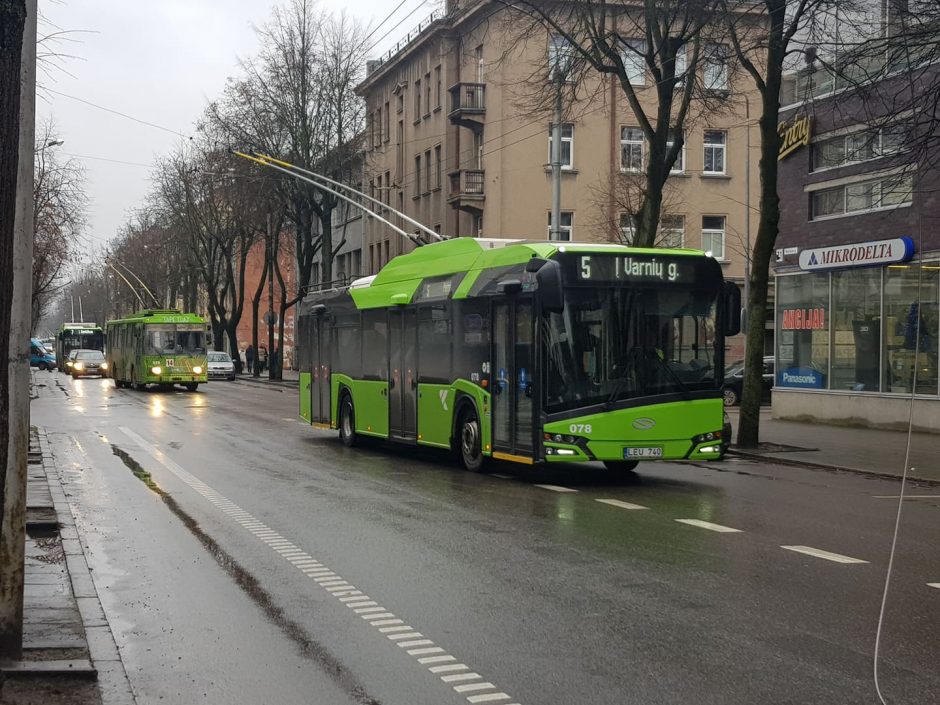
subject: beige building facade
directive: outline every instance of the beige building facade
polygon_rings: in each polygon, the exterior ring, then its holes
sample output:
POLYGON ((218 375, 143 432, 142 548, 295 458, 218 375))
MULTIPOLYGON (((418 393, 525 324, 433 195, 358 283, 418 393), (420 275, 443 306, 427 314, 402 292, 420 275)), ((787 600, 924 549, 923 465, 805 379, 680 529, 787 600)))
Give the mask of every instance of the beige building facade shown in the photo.
MULTIPOLYGON (((358 89, 368 105, 364 189, 448 237, 549 239, 552 184, 550 161, 550 112, 532 107, 533 82, 543 82, 549 91, 549 34, 521 42, 493 14, 491 2, 464 2, 446 14, 431 18, 380 60, 370 62, 368 75, 358 89)), ((728 67, 708 68, 720 109, 699 110, 686 125, 683 155, 667 184, 660 244, 708 250, 722 263, 726 277, 743 284, 748 236, 757 236, 759 180, 758 176, 759 137, 755 119, 760 103, 747 78, 728 67)), ((637 121, 614 77, 605 77, 580 92, 591 97, 566 103, 562 140, 561 229, 563 238, 581 241, 629 241, 629 211, 643 168, 646 149, 637 121)), ((363 272, 375 272, 390 259, 413 246, 372 218, 363 231, 363 272)), ((642 100, 655 100, 652 77, 639 70, 633 81, 642 100)))

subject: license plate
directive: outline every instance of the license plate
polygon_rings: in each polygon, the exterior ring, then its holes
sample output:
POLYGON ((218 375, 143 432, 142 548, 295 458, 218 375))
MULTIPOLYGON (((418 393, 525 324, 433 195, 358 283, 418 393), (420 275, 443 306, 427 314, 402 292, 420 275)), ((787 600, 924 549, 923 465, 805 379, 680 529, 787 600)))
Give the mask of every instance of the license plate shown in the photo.
POLYGON ((662 447, 625 447, 623 450, 623 456, 625 459, 646 458, 657 458, 662 457, 663 453, 662 447))

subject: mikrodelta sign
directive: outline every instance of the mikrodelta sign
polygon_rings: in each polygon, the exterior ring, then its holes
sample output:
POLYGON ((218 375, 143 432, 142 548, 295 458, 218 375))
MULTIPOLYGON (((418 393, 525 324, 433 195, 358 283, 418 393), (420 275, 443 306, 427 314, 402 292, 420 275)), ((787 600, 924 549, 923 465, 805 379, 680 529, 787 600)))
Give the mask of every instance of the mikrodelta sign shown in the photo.
POLYGON ((904 236, 892 239, 801 250, 799 257, 800 269, 809 271, 841 268, 873 266, 905 262, 911 259, 914 253, 914 244, 912 238, 904 236))

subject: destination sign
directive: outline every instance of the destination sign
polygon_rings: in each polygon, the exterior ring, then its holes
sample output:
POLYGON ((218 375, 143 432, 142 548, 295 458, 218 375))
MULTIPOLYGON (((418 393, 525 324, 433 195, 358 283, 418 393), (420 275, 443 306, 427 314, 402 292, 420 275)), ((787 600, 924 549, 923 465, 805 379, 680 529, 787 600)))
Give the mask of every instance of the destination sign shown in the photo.
POLYGON ((593 253, 576 255, 576 277, 581 282, 642 282, 689 283, 694 281, 696 268, 690 257, 687 261, 648 256, 599 254, 593 253))

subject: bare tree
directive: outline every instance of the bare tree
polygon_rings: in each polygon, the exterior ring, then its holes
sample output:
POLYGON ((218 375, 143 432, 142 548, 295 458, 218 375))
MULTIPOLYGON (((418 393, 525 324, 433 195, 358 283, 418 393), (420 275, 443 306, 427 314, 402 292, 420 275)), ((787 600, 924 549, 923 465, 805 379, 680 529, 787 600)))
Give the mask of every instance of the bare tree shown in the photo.
POLYGON ((549 60, 540 77, 533 73, 524 83, 541 89, 543 108, 554 88, 546 80, 547 71, 563 73, 568 105, 574 104, 594 87, 599 101, 597 75, 614 77, 638 124, 646 146, 645 163, 636 166, 644 178, 635 209, 636 246, 654 245, 663 206, 663 189, 684 146, 684 130, 706 106, 720 110, 728 94, 729 68, 714 13, 718 3, 713 0, 667 0, 663 2, 630 3, 596 0, 573 2, 543 2, 539 0, 501 0, 496 4, 508 8, 505 20, 508 30, 524 41, 546 41, 549 60))
POLYGON ((781 141, 778 129, 784 72, 797 55, 803 54, 819 26, 825 24, 838 3, 849 5, 843 0, 761 0, 743 8, 740 4, 722 0, 725 25, 738 63, 752 80, 760 96, 761 105, 758 123, 761 138, 759 167, 760 185, 760 220, 751 258, 745 358, 745 378, 741 406, 738 445, 755 448, 759 440, 759 416, 762 388, 763 357, 769 280, 769 269, 779 228, 780 206, 778 191, 778 157, 781 141))
POLYGON ((52 298, 61 287, 65 267, 74 252, 86 223, 87 196, 84 191, 84 170, 73 158, 62 162, 58 161, 54 147, 58 141, 53 122, 47 122, 41 128, 36 147, 33 196, 34 212, 34 247, 32 269, 32 330, 34 331, 47 310, 52 298))

